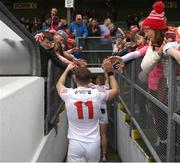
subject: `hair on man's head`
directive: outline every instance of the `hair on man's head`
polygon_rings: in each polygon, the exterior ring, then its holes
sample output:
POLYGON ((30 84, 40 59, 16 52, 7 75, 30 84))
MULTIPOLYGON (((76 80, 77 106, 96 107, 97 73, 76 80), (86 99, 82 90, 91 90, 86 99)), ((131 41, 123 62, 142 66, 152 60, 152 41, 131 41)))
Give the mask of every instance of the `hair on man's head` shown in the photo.
POLYGON ((96 81, 97 79, 99 83, 97 84, 104 85, 105 83, 106 79, 104 75, 99 75, 96 77, 96 81))
POLYGON ((80 67, 76 68, 74 73, 75 75, 75 77, 78 83, 82 85, 84 85, 89 84, 89 83, 91 79, 91 74, 90 70, 85 67, 80 67))
POLYGON ((63 56, 64 55, 63 50, 61 45, 57 43, 55 43, 54 46, 54 52, 57 53, 61 54, 63 56))
POLYGON ((48 31, 44 31, 42 32, 43 34, 45 39, 50 40, 48 41, 53 41, 54 39, 53 35, 49 32, 48 31))

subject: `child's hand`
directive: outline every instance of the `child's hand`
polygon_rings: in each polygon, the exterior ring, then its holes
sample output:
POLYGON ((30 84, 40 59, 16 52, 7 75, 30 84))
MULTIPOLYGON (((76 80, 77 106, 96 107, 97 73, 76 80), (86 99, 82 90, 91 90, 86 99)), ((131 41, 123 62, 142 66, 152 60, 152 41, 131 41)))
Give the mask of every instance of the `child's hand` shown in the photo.
POLYGON ((74 63, 76 67, 87 67, 87 63, 86 60, 82 59, 77 59, 76 57, 73 61, 73 63, 74 63))
POLYGON ((170 42, 172 42, 171 38, 168 38, 168 40, 165 36, 164 39, 163 43, 164 45, 170 42))
POLYGON ((163 54, 163 49, 164 45, 168 43, 168 42, 172 42, 168 39, 164 38, 164 40, 162 44, 161 45, 161 46, 158 51, 158 54, 162 56, 163 54))
POLYGON ((122 62, 122 58, 118 56, 113 56, 109 57, 109 58, 112 64, 114 63, 121 62, 122 62))
POLYGON ((79 59, 78 62, 80 67, 87 67, 87 64, 86 60, 82 59, 79 59))

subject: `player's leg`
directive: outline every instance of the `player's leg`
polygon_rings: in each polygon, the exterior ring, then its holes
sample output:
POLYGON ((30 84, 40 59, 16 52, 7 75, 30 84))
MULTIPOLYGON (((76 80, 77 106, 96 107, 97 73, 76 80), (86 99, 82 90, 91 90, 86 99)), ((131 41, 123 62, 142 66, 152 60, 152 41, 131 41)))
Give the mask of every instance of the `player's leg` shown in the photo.
POLYGON ((107 149, 108 142, 107 135, 107 124, 100 124, 101 139, 101 145, 102 153, 101 151, 102 155, 102 161, 106 161, 107 149))
POLYGON ((82 145, 80 141, 73 140, 69 140, 68 153, 67 158, 67 162, 86 162, 84 151, 83 145, 82 145))
POLYGON ((103 111, 101 109, 100 123, 100 127, 101 143, 101 148, 102 152, 101 150, 102 157, 102 161, 106 161, 107 149, 108 144, 107 133, 107 126, 108 122, 107 111, 105 108, 103 111))
POLYGON ((86 161, 89 162, 99 162, 100 160, 100 140, 96 142, 86 143, 84 143, 84 145, 86 156, 86 161))

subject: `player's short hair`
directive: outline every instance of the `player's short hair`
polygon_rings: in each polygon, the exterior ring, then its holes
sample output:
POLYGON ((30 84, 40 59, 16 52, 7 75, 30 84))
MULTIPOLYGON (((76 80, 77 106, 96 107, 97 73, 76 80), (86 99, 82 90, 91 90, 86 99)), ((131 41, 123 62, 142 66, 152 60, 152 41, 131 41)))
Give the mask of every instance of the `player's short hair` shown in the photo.
POLYGON ((91 74, 90 70, 85 67, 79 67, 75 70, 74 74, 76 78, 79 83, 79 84, 86 85, 84 84, 89 84, 91 80, 91 74))
POLYGON ((97 75, 96 80, 98 79, 101 85, 104 85, 105 83, 105 82, 106 79, 104 75, 97 75))

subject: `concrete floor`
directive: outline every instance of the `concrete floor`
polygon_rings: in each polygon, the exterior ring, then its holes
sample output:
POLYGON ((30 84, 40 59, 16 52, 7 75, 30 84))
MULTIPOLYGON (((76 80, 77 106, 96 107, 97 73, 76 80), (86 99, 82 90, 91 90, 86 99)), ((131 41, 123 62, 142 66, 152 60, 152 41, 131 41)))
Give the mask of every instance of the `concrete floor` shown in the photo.
POLYGON ((110 144, 108 145, 107 158, 107 162, 121 162, 121 160, 118 155, 119 154, 115 152, 110 144))

